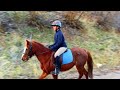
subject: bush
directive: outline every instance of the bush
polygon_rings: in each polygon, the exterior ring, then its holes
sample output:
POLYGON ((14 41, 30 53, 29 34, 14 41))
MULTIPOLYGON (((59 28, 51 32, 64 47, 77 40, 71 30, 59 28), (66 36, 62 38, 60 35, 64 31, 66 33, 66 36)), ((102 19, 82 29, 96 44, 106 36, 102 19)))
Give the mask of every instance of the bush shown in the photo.
POLYGON ((45 27, 44 24, 39 21, 38 16, 39 18, 39 13, 36 11, 30 11, 29 13, 29 17, 27 21, 28 25, 37 27, 39 31, 40 29, 40 31, 45 27))
POLYGON ((112 27, 113 17, 111 16, 111 12, 97 12, 100 14, 97 15, 97 19, 96 24, 99 28, 106 31, 110 31, 110 30, 112 27))
POLYGON ((69 25, 71 27, 75 29, 77 29, 81 30, 81 31, 85 29, 82 23, 82 21, 81 23, 78 17, 76 20, 76 17, 79 13, 80 12, 70 11, 66 13, 65 16, 65 23, 69 25))

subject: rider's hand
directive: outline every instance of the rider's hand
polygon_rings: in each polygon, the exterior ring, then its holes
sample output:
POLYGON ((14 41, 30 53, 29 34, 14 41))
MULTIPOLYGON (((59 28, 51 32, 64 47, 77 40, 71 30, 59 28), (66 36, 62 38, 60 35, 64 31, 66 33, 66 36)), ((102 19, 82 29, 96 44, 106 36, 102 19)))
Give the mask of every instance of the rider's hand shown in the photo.
POLYGON ((47 48, 50 48, 50 45, 46 45, 47 48))

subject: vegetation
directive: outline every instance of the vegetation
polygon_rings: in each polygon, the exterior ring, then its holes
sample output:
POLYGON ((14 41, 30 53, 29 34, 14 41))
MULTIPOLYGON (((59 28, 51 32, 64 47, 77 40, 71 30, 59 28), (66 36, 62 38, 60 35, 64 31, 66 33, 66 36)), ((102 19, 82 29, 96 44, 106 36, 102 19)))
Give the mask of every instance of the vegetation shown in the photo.
MULTIPOLYGON (((24 47, 24 43, 25 39, 29 39, 31 32, 33 35, 33 39, 42 43, 46 43, 51 44, 53 43, 54 32, 50 28, 43 26, 41 31, 41 27, 37 28, 40 25, 33 26, 26 24, 28 19, 27 15, 30 13, 22 12, 22 15, 21 12, 13 12, 9 14, 13 19, 19 28, 18 29, 8 33, 3 33, 4 29, 0 30, 0 42, 1 40, 0 47, 0 78, 6 78, 4 79, 11 78, 22 78, 26 79, 29 78, 31 79, 38 78, 41 73, 40 65, 36 57, 35 56, 31 58, 28 62, 23 62, 21 59, 22 52, 24 47), (25 26, 18 26, 22 24, 27 25, 25 26), (22 22, 23 20, 24 22, 24 23, 22 22)), ((75 16, 70 16, 71 12, 70 12, 66 14, 65 13, 66 24, 65 22, 66 27, 68 23, 69 27, 70 25, 75 26, 76 24, 76 27, 80 25, 85 32, 84 33, 80 32, 79 31, 80 35, 73 35, 68 32, 65 27, 62 28, 65 35, 66 40, 68 45, 68 48, 76 47, 77 46, 89 50, 92 56, 94 61, 94 65, 98 64, 99 63, 103 65, 107 68, 113 68, 119 65, 120 65, 120 56, 119 58, 120 50, 120 39, 119 41, 120 36, 118 32, 117 34, 114 28, 110 28, 109 31, 109 32, 104 29, 106 28, 99 28, 98 26, 94 26, 96 25, 96 21, 89 21, 88 18, 86 18, 84 14, 86 13, 86 15, 89 14, 85 12, 76 12, 79 14, 73 14, 79 16, 82 18, 75 19, 77 22, 75 20, 75 22, 73 17, 77 17, 75 16), (66 17, 67 14, 70 17, 66 17), (74 20, 72 20, 69 18, 72 18, 74 20)), ((75 29, 78 30, 80 30, 80 28, 75 29)), ((96 67, 97 66, 93 67, 96 68, 96 67)))

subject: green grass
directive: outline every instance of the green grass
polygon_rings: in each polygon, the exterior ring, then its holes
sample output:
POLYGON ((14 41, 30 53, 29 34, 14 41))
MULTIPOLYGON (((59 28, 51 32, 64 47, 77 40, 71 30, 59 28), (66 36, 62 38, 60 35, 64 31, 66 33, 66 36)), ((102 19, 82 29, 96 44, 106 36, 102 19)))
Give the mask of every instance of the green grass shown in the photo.
POLYGON ((99 28, 94 27, 91 25, 86 23, 86 27, 88 31, 87 32, 87 37, 89 37, 89 39, 82 43, 84 47, 85 48, 91 51, 95 65, 96 63, 100 63, 106 65, 106 67, 111 68, 115 67, 120 64, 120 59, 119 55, 120 47, 119 48, 120 43, 119 38, 120 38, 119 34, 117 34, 114 32, 107 32, 103 30, 97 29, 99 28))
MULTIPOLYGON (((32 39, 33 39, 41 43, 45 43, 52 44, 54 40, 54 34, 53 30, 46 28, 44 28, 43 32, 36 29, 36 28, 31 27, 27 27, 23 29, 22 30, 23 36, 21 33, 17 32, 15 32, 4 35, 1 32, 0 35, 0 41, 1 39, 0 47, 4 49, 0 51, 0 78, 20 78, 23 76, 24 79, 26 77, 24 76, 31 78, 38 78, 41 73, 40 65, 36 57, 35 56, 31 58, 28 62, 23 62, 21 59, 22 51, 24 47, 24 43, 25 39, 29 39, 31 32, 33 35, 32 39)), ((109 68, 113 68, 119 65, 120 65, 120 56, 119 58, 120 52, 120 39, 119 41, 120 35, 115 33, 116 32, 106 32, 103 30, 101 30, 96 27, 94 27, 94 25, 85 21, 84 20, 84 25, 86 28, 87 29, 86 33, 81 34, 81 36, 72 36, 72 40, 70 40, 67 38, 66 38, 68 46, 68 48, 71 48, 76 46, 87 49, 91 54, 93 58, 94 64, 95 64, 99 63, 104 65, 109 68)))
POLYGON ((2 36, 0 45, 3 49, 4 48, 1 52, 0 50, 1 57, 0 55, 1 64, 4 64, 0 66, 1 70, 0 68, 0 78, 6 78, 4 79, 11 78, 21 78, 23 75, 23 79, 26 75, 26 77, 31 78, 37 78, 35 79, 39 78, 40 74, 42 73, 40 68, 40 64, 36 57, 35 56, 31 58, 28 62, 23 62, 21 59, 22 52, 24 48, 24 43, 25 39, 29 39, 31 32, 33 35, 32 39, 37 41, 41 43, 45 43, 52 44, 54 39, 54 34, 53 30, 45 28, 44 27, 44 32, 42 32, 33 27, 25 27, 27 28, 23 28, 21 32, 22 32, 22 34, 19 32, 14 32, 5 34, 5 35, 1 33, 1 37, 0 35, 1 38, 2 36))
POLYGON ((120 39, 119 41, 120 35, 115 33, 115 32, 111 30, 113 32, 107 32, 103 30, 101 30, 96 27, 94 27, 94 25, 85 21, 84 24, 87 29, 87 32, 82 34, 81 36, 73 36, 73 40, 68 42, 68 46, 71 48, 72 47, 78 46, 79 47, 84 48, 91 52, 91 54, 93 58, 94 64, 95 64, 99 63, 104 65, 108 68, 113 68, 119 65, 120 65, 120 56, 119 58, 120 50, 120 39))

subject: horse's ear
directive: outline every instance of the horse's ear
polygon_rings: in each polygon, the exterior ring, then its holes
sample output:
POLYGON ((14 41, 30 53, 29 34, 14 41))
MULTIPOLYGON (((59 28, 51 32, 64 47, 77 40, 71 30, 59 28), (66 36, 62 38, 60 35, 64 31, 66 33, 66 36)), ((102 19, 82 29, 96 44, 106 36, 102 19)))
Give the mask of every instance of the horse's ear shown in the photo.
POLYGON ((26 38, 26 45, 29 45, 29 42, 26 38))

